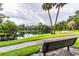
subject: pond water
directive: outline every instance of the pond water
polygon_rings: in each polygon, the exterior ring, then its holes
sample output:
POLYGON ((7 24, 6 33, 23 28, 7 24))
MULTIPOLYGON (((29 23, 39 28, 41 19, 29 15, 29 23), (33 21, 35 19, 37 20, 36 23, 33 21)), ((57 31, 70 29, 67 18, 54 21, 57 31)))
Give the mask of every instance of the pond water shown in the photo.
POLYGON ((38 35, 36 34, 32 34, 22 33, 18 33, 16 34, 21 34, 17 36, 17 39, 21 39, 33 36, 38 35))

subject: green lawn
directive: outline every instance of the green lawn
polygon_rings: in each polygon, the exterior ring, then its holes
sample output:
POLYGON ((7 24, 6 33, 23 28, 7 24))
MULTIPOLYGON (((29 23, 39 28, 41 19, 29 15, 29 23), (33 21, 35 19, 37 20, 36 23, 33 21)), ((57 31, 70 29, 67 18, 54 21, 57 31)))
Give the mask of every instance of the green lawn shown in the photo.
POLYGON ((11 51, 3 53, 0 53, 0 56, 24 56, 33 55, 31 54, 35 53, 39 51, 39 48, 40 44, 36 45, 35 45, 23 48, 11 51))
POLYGON ((61 37, 68 36, 72 36, 76 34, 54 34, 56 35, 48 34, 40 34, 42 35, 34 36, 30 37, 18 40, 5 41, 1 42, 0 43, 0 47, 3 46, 5 46, 17 44, 30 41, 41 40, 47 38, 52 38, 61 37))
MULTIPOLYGON (((73 46, 75 48, 79 48, 79 37, 76 42, 73 46)), ((72 30, 74 31, 71 30, 69 31, 75 34, 78 34, 79 36, 79 30, 72 30)))
POLYGON ((79 37, 76 42, 73 46, 75 48, 79 48, 79 37))
MULTIPOLYGON (((73 46, 75 48, 79 48, 79 37, 73 46)), ((68 32, 72 32, 71 33, 79 35, 79 30, 71 30, 68 32)), ((61 33, 61 31, 56 31, 59 33, 61 33)))
MULTIPOLYGON (((34 53, 38 52, 41 45, 42 44, 38 44, 36 45, 35 45, 23 48, 10 51, 4 53, 0 53, 0 56, 28 56, 34 54, 34 53)), ((74 46, 72 47, 79 48, 79 39, 78 39, 75 44, 76 45, 72 45, 74 46)))
MULTIPOLYGON (((75 34, 58 34, 54 35, 48 34, 43 34, 36 36, 25 38, 20 40, 16 40, 8 41, 0 42, 0 46, 4 46, 9 45, 16 44, 24 42, 32 41, 37 40, 48 38, 52 38, 51 37, 53 38, 58 37, 71 36, 75 35, 76 33, 77 32, 79 31, 76 31, 75 33, 74 31, 75 34)), ((9 51, 4 53, 0 53, 0 56, 27 56, 32 54, 36 52, 38 52, 40 45, 40 44, 36 45, 35 45, 23 48, 15 50, 9 51)), ((73 46, 75 48, 79 48, 79 37, 76 42, 73 46)))

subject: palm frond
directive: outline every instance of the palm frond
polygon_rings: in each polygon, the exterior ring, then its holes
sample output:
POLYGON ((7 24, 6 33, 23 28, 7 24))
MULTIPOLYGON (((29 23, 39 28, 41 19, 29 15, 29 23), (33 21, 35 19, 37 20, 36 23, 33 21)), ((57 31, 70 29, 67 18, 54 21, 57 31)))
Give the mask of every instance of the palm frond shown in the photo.
POLYGON ((52 3, 53 7, 54 6, 58 3, 52 3))
POLYGON ((60 5, 61 8, 68 3, 57 3, 56 6, 56 10, 60 5))
POLYGON ((42 6, 43 11, 44 10, 48 10, 52 8, 52 3, 44 3, 42 6))
POLYGON ((65 5, 68 3, 61 3, 61 8, 65 5))

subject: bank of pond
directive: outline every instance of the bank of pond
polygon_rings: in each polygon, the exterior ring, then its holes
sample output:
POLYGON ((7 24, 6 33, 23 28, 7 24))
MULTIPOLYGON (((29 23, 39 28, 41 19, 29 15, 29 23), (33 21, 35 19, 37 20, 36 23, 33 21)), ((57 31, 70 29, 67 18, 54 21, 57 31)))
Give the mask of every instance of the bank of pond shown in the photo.
POLYGON ((38 34, 33 34, 23 33, 25 34, 21 33, 22 34, 14 33, 0 33, 0 41, 6 41, 10 40, 21 39, 29 37, 36 35, 38 34))

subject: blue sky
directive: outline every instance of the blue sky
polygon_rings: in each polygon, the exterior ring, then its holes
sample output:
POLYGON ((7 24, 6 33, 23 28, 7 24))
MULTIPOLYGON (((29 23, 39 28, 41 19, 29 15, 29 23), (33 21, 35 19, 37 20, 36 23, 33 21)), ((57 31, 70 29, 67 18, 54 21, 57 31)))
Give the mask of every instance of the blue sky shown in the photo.
MULTIPOLYGON (((22 24, 30 25, 37 24, 40 22, 44 24, 50 25, 49 19, 47 11, 43 11, 41 7, 42 5, 42 3, 4 3, 3 6, 4 10, 3 11, 4 14, 10 17, 10 19, 8 20, 14 21, 17 25, 22 24)), ((67 20, 69 16, 74 15, 74 12, 77 10, 79 10, 79 4, 77 3, 71 3, 66 5, 62 8, 61 8, 58 20, 58 22, 63 20, 67 20)), ((54 24, 56 13, 57 10, 54 8, 53 7, 50 11, 52 19, 53 24, 54 24)))

